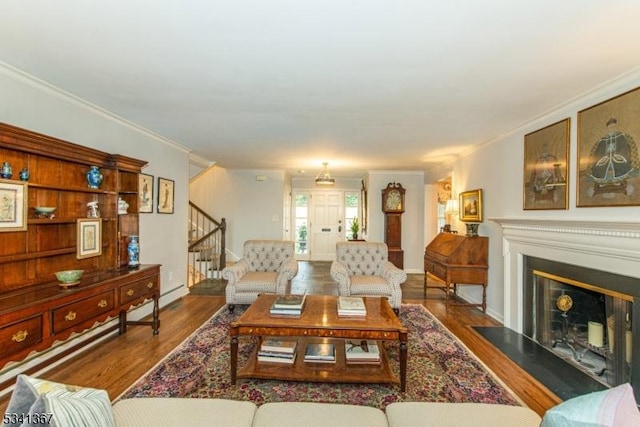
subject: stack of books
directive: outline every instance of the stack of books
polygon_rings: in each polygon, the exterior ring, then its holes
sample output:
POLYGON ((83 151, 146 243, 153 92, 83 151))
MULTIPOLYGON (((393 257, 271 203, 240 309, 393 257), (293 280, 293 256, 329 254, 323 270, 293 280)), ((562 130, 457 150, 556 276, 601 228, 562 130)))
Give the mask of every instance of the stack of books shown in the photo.
POLYGON ((269 338, 262 341, 257 357, 259 362, 270 362, 290 364, 294 363, 296 356, 297 341, 293 340, 287 340, 273 339, 269 338))
POLYGON ((270 314, 281 315, 299 316, 301 315, 304 304, 306 298, 306 294, 302 295, 279 295, 276 299, 272 305, 270 309, 270 314))
POLYGON ((304 360, 305 362, 324 363, 335 363, 336 359, 335 352, 335 348, 334 344, 330 343, 308 343, 306 348, 304 360))
POLYGON ((348 364, 379 364, 381 360, 380 357, 380 350, 377 341, 371 340, 363 340, 359 341, 355 340, 347 340, 345 343, 345 359, 348 364))
POLYGON ((366 316, 366 309, 364 301, 362 297, 350 297, 340 296, 338 299, 337 308, 339 316, 366 316))

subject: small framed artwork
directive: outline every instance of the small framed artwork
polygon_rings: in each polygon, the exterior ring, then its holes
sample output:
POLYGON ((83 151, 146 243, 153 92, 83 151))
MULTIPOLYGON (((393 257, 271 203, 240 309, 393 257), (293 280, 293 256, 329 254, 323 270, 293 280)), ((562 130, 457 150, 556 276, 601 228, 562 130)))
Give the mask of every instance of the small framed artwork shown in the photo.
POLYGON ((482 222, 482 189, 476 189, 460 193, 459 198, 459 216, 461 221, 466 222, 482 222))
POLYGON ((0 179, 0 232, 4 232, 23 231, 27 230, 27 222, 28 200, 27 196, 28 188, 25 182, 0 179))
POLYGON ((158 199, 157 212, 165 214, 174 214, 174 186, 175 184, 173 180, 171 180, 159 177, 158 180, 158 199))
POLYGON ((140 173, 138 177, 139 177, 138 189, 138 213, 153 213, 154 177, 150 175, 140 173))
POLYGON ((564 209, 568 209, 568 169, 569 149, 570 119, 568 118, 526 135, 524 139, 524 163, 523 210, 564 209))
POLYGON ((578 112, 578 175, 576 203, 578 207, 617 206, 640 206, 640 161, 636 139, 640 137, 640 87, 630 91, 586 109, 578 112))
POLYGON ((82 259, 101 255, 102 251, 102 239, 101 226, 102 224, 101 219, 86 218, 88 219, 77 219, 77 250, 76 259, 82 259))

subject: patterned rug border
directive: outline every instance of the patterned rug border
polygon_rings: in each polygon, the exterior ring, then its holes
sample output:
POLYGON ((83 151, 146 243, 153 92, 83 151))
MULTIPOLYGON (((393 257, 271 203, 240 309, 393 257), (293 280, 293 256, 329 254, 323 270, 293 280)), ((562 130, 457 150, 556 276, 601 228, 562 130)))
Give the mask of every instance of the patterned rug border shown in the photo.
MULTIPOLYGON (((199 391, 197 382, 194 382, 194 378, 198 378, 199 375, 210 375, 212 367, 208 366, 211 361, 207 356, 211 354, 203 355, 202 348, 198 352, 194 353, 194 358, 189 365, 180 364, 180 361, 174 366, 170 365, 177 357, 181 352, 188 352, 195 342, 200 340, 196 339, 204 329, 211 329, 215 324, 215 318, 222 315, 226 315, 227 305, 225 304, 197 328, 172 350, 132 384, 113 401, 115 402, 121 399, 136 397, 153 396, 162 396, 163 391, 156 393, 150 385, 146 392, 142 389, 145 381, 151 384, 154 373, 157 378, 161 370, 168 371, 169 376, 177 374, 186 385, 194 388, 190 389, 186 388, 186 392, 184 397, 191 397, 196 398, 201 397, 217 397, 215 396, 206 396, 207 391, 199 391), (169 367, 163 365, 166 361, 169 367), (196 393, 204 393, 204 396, 196 393), (149 395, 144 393, 150 392, 149 395), (125 395, 132 394, 129 396, 125 395)), ((406 320, 413 325, 416 323, 410 321, 414 315, 406 314, 416 310, 422 311, 424 316, 432 321, 441 331, 471 359, 480 367, 480 369, 491 379, 487 381, 493 382, 502 389, 505 395, 500 399, 504 400, 489 403, 504 403, 523 406, 527 406, 493 371, 454 334, 422 304, 408 303, 401 306, 408 309, 405 312, 406 320)), ((184 391, 174 390, 171 396, 180 397, 184 391)), ((403 400, 407 396, 411 402, 411 396, 403 394, 399 397, 394 397, 403 400)), ((424 331, 420 329, 413 332, 424 332, 429 333, 429 327, 425 327, 424 331)), ((320 386, 324 388, 338 385, 329 383, 320 386)), ((356 387, 359 385, 343 384, 339 384, 344 387, 356 387)), ((391 402, 388 401, 380 402, 383 406, 391 402)), ((424 338, 422 337, 417 340, 419 345, 424 338)), ((417 360, 422 356, 417 353, 417 360)), ((228 389, 229 385, 223 384, 228 389)), ((232 399, 239 397, 228 397, 232 399)), ((428 402, 434 400, 424 400, 428 402)), ((409 357, 411 360, 411 351, 409 357)), ((217 389, 208 389, 212 391, 217 389)), ((225 339, 229 336, 224 336, 225 339)), ((227 364, 226 369, 229 369, 227 364)), ((473 389, 474 393, 477 390, 473 389)), ((228 375, 225 370, 224 373, 228 375)), ((261 402, 254 402, 259 404, 261 402)), ((286 388, 285 386, 280 388, 286 388)), ((425 372, 430 373, 430 371, 425 372)))

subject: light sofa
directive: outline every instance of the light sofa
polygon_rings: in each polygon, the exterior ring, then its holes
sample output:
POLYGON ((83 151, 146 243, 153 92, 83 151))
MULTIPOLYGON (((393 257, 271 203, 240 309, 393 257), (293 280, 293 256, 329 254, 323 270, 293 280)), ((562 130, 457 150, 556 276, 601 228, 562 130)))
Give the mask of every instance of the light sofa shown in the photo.
POLYGON ((268 403, 258 406, 251 402, 218 399, 156 398, 135 398, 117 401, 113 406, 113 413, 117 427, 128 426, 144 427, 149 426, 172 426, 187 425, 191 426, 260 427, 351 427, 359 426, 379 427, 429 426, 448 427, 539 427, 541 420, 540 416, 530 409, 525 407, 472 403, 434 403, 402 402, 389 404, 385 411, 370 407, 342 404, 298 402, 288 402, 268 403))

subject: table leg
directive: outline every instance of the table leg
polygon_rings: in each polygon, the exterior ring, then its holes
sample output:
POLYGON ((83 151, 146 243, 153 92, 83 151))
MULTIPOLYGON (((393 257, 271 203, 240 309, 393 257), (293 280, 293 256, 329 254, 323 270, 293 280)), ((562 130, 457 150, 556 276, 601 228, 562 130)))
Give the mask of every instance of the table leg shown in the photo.
POLYGON ((230 363, 230 370, 231 384, 234 385, 236 384, 237 365, 238 351, 238 335, 231 335, 230 348, 230 354, 231 358, 230 363))
POLYGON ((399 354, 400 358, 400 387, 402 392, 406 392, 406 384, 407 362, 408 350, 407 335, 403 333, 400 338, 399 354))

